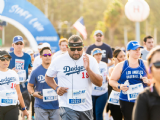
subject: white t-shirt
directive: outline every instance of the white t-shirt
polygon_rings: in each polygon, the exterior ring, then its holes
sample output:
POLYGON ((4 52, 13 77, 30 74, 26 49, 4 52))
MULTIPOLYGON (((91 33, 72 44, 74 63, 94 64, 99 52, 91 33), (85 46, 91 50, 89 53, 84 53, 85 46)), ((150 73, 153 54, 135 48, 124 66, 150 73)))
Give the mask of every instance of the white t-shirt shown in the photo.
POLYGON ((35 69, 40 65, 42 64, 42 58, 41 60, 40 55, 36 56, 38 57, 35 57, 33 64, 33 69, 35 69))
POLYGON ((92 95, 94 96, 98 96, 102 95, 108 91, 108 89, 107 84, 108 86, 106 79, 107 73, 108 75, 107 70, 107 64, 104 62, 100 61, 99 66, 100 72, 103 78, 103 82, 101 87, 95 86, 97 85, 92 84, 92 95))
POLYGON ((15 87, 18 83, 19 85, 19 77, 18 75, 14 70, 8 69, 8 71, 4 72, 0 71, 0 106, 5 106, 16 105, 18 101, 18 97, 15 87))
MULTIPOLYGON (((83 58, 84 52, 83 54, 78 60, 74 60, 70 57, 68 53, 64 54, 63 54, 54 59, 51 64, 46 73, 47 76, 52 77, 56 77, 57 75, 58 81, 58 86, 68 88, 67 93, 63 94, 63 96, 58 96, 59 100, 59 106, 62 107, 67 107, 74 110, 78 111, 82 111, 91 110, 92 108, 92 101, 91 97, 92 89, 92 84, 90 78, 87 73, 83 65, 83 58), (72 97, 78 92, 74 92, 74 90, 80 91, 81 93, 84 93, 84 90, 86 95, 85 100, 85 104, 80 104, 76 105, 70 104, 67 102, 71 99, 68 99, 69 93, 72 92, 72 97), (81 91, 79 90, 83 90, 81 91)), ((100 74, 99 67, 97 61, 92 56, 88 55, 89 57, 90 68, 94 73, 99 74, 100 74)))

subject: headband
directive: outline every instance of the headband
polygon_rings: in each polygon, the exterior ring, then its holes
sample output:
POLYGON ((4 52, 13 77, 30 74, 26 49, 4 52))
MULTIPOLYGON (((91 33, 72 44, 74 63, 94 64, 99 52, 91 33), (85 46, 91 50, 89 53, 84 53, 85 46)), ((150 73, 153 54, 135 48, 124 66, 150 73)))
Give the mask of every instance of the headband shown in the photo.
POLYGON ((83 46, 83 43, 81 42, 79 43, 68 43, 68 46, 71 47, 83 46))

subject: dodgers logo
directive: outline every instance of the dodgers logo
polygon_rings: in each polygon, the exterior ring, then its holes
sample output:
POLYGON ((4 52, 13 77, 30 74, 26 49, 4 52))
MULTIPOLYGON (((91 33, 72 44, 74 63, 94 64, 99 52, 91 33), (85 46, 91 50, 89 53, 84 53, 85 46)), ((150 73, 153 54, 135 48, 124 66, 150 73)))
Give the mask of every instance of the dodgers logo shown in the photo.
POLYGON ((64 73, 67 73, 65 74, 69 76, 71 74, 75 74, 75 73, 79 74, 81 71, 85 71, 85 70, 84 66, 77 66, 76 64, 76 67, 64 66, 63 71, 64 69, 64 73))
POLYGON ((132 43, 134 47, 135 46, 140 44, 136 43, 137 44, 132 43))
POLYGON ((40 83, 44 83, 45 81, 45 76, 41 75, 39 75, 38 78, 38 80, 40 83))
POLYGON ((5 4, 4 0, 0 0, 0 14, 2 14, 5 6, 5 4))
POLYGON ((4 85, 5 84, 9 85, 11 82, 15 82, 16 80, 16 78, 14 77, 10 77, 6 78, 8 77, 5 78, 0 80, 0 85, 4 85))

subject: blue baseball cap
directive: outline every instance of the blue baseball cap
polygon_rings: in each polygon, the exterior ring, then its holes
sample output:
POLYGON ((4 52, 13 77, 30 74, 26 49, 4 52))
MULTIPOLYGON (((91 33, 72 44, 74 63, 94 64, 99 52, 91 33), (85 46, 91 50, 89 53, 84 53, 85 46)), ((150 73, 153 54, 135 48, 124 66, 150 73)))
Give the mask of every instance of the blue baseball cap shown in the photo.
POLYGON ((101 53, 102 55, 102 51, 100 50, 96 50, 92 53, 93 57, 95 54, 101 53))
POLYGON ((20 41, 23 42, 23 37, 21 36, 15 36, 13 39, 13 43, 16 43, 20 41))
POLYGON ((136 50, 138 48, 143 48, 143 46, 142 46, 136 41, 130 41, 127 45, 127 51, 132 50, 136 50))
POLYGON ((99 32, 102 36, 103 34, 104 33, 100 30, 96 30, 94 33, 94 35, 97 35, 99 32))

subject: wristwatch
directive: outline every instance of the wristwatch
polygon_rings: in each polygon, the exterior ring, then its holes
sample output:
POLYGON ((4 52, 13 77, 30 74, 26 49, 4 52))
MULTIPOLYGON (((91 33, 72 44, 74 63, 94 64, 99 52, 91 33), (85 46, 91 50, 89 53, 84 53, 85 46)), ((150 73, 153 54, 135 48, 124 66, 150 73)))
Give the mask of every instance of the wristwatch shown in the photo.
POLYGON ((21 109, 22 111, 26 110, 26 107, 25 107, 21 109))
POLYGON ((33 96, 34 92, 30 95, 33 96))
POLYGON ((119 83, 117 88, 120 89, 120 85, 119 83))
POLYGON ((55 90, 57 94, 57 90, 59 87, 58 85, 55 90))

